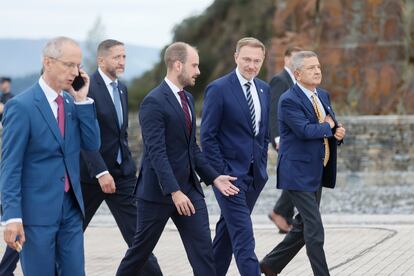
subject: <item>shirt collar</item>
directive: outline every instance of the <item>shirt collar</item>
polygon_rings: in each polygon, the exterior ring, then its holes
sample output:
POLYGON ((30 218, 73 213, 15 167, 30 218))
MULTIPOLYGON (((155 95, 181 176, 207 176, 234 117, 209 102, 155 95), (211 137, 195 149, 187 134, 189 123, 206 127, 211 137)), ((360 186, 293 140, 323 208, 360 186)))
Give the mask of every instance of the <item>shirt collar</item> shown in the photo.
POLYGON ((170 88, 174 94, 176 94, 180 91, 182 90, 180 89, 172 82, 166 77, 164 79, 167 84, 170 88))
POLYGON ((285 66, 284 68, 288 73, 290 77, 294 84, 298 83, 297 82, 294 76, 294 75, 289 68, 285 66))
POLYGON ((297 83, 297 84, 309 99, 312 100, 312 95, 316 94, 317 96, 317 91, 315 88, 315 91, 312 91, 308 89, 303 86, 298 82, 297 83))
POLYGON ((98 67, 98 71, 104 81, 105 85, 107 86, 111 86, 111 83, 114 82, 118 84, 118 80, 117 79, 113 81, 101 70, 102 69, 98 67))
POLYGON ((55 101, 58 96, 59 95, 63 96, 63 91, 60 91, 59 93, 50 87, 45 81, 42 76, 39 78, 39 82, 38 82, 46 97, 49 103, 55 102, 55 101))

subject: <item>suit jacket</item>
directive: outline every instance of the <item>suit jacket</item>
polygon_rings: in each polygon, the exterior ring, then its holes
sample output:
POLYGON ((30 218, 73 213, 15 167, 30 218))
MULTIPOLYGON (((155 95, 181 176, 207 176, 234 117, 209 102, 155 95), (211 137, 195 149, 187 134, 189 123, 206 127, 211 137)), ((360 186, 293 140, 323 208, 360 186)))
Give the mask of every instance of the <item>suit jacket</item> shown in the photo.
MULTIPOLYGON (((325 187, 334 188, 336 180, 336 164, 337 146, 338 142, 333 136, 335 129, 331 129, 328 123, 319 123, 318 119, 311 102, 298 85, 294 85, 285 93, 281 97, 279 101, 278 114, 280 129, 281 142, 278 156, 277 177, 277 187, 282 189, 312 192, 316 191, 322 184, 325 187), (325 147, 323 143, 323 138, 328 138, 330 150, 330 157, 327 165, 324 169, 323 164, 325 151, 325 147)), ((327 114, 331 115, 337 125, 335 115, 330 102, 329 94, 324 89, 317 88, 318 96, 327 114)))
POLYGON ((294 84, 287 70, 283 69, 280 73, 273 77, 270 83, 270 96, 271 98, 270 103, 269 124, 270 136, 270 140, 274 148, 276 147, 275 140, 276 137, 279 136, 279 129, 277 115, 278 111, 278 102, 281 95, 286 91, 294 84))
POLYGON ((97 70, 91 77, 88 97, 94 99, 96 108, 102 143, 99 151, 92 152, 82 151, 81 166, 81 181, 88 183, 97 183, 96 175, 107 170, 115 178, 125 176, 136 175, 136 166, 128 146, 128 94, 126 86, 122 82, 118 82, 123 113, 123 123, 121 129, 119 126, 115 107, 104 81, 97 70), (122 158, 122 162, 120 167, 116 162, 118 151, 121 148, 122 158))
POLYGON ((139 117, 144 145, 144 153, 140 173, 137 181, 136 192, 136 196, 141 199, 156 202, 173 204, 170 194, 175 191, 180 190, 184 192, 188 184, 194 185, 199 195, 204 196, 200 183, 196 173, 201 177, 206 184, 212 184, 214 180, 219 174, 210 166, 197 145, 195 136, 196 128, 195 116, 193 98, 190 93, 185 92, 191 110, 192 120, 192 130, 190 136, 186 128, 184 113, 180 104, 168 85, 164 80, 160 85, 151 91, 144 99, 141 105, 139 113, 139 117))
POLYGON ((238 79, 235 71, 233 71, 225 76, 212 82, 206 89, 204 99, 201 128, 201 143, 203 151, 213 167, 220 173, 240 177, 247 174, 253 161, 253 167, 254 181, 255 185, 264 185, 268 179, 267 170, 267 156, 269 137, 268 131, 269 101, 269 85, 256 77, 254 80, 261 106, 261 118, 258 135, 254 136, 250 112, 244 92, 238 79))
POLYGON ((33 87, 10 100, 6 105, 3 121, 3 136, 0 184, 2 191, 3 215, 2 219, 6 221, 11 218, 22 218, 25 225, 49 225, 57 223, 61 215, 64 193, 65 171, 69 177, 71 186, 82 213, 84 213, 84 208, 79 178, 79 159, 81 147, 88 150, 97 150, 100 144, 99 133, 94 104, 80 105, 75 105, 73 99, 68 93, 64 92, 65 124, 65 138, 62 138, 58 125, 46 97, 39 84, 37 82, 33 87))

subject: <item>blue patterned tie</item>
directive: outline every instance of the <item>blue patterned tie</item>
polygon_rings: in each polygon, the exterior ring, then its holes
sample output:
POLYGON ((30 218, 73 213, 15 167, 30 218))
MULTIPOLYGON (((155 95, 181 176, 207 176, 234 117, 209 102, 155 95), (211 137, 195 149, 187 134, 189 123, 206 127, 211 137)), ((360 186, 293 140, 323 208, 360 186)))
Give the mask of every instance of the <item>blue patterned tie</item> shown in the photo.
POLYGON ((252 83, 248 82, 244 84, 246 87, 246 97, 250 112, 251 117, 251 121, 254 135, 257 135, 256 125, 255 110, 253 100, 250 89, 252 83))
MULTIPOLYGON (((118 87, 117 82, 111 82, 111 85, 113 89, 113 95, 114 105, 115 107, 118 120, 119 128, 121 129, 123 122, 122 106, 121 104, 120 95, 118 87)), ((118 164, 121 164, 122 162, 122 157, 121 148, 119 148, 117 156, 117 160, 118 164)))

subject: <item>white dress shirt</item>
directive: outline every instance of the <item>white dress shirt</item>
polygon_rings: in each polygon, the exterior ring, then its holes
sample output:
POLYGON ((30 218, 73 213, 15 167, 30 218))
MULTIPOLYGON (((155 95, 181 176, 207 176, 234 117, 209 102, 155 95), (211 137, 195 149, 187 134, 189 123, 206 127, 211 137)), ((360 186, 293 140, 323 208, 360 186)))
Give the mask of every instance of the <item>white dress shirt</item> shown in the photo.
MULTIPOLYGON (((172 82, 166 77, 165 76, 165 81, 172 91, 173 93, 182 108, 181 99, 179 95, 178 92, 182 91, 172 82)), ((191 109, 190 111, 189 109, 190 119, 192 119, 191 109)), ((190 108, 188 98, 187 100, 188 104, 188 108, 190 108)))
MULTIPOLYGON (((310 101, 311 101, 312 105, 313 105, 312 95, 316 94, 317 96, 317 92, 316 88, 315 91, 312 91, 304 87, 299 83, 297 83, 298 85, 305 94, 310 101)), ((320 97, 316 97, 318 106, 321 111, 322 119, 324 119, 326 117, 326 113, 324 108, 319 98, 320 97)))

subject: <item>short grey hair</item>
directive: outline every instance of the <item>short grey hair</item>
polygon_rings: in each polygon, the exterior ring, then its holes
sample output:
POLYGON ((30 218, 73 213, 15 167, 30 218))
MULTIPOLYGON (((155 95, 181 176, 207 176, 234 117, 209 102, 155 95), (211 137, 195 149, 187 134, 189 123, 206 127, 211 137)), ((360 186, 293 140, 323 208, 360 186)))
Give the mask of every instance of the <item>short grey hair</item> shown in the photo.
POLYGON ((303 61, 305 58, 318 57, 316 53, 312 51, 299 51, 301 52, 297 52, 292 58, 292 69, 295 71, 301 68, 303 64, 303 61))
POLYGON ((78 43, 74 40, 70 38, 61 36, 62 37, 57 37, 50 40, 47 43, 43 49, 42 53, 44 58, 45 57, 55 58, 59 58, 61 57, 63 53, 62 49, 64 44, 71 44, 80 47, 78 43))

